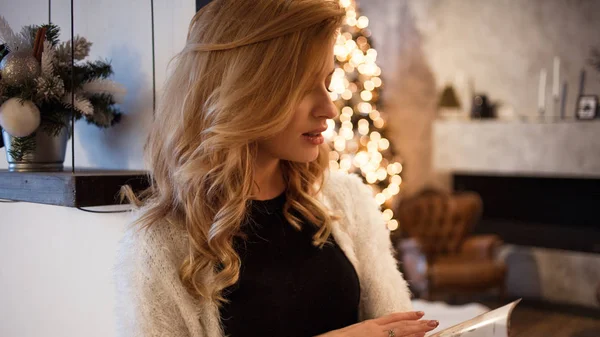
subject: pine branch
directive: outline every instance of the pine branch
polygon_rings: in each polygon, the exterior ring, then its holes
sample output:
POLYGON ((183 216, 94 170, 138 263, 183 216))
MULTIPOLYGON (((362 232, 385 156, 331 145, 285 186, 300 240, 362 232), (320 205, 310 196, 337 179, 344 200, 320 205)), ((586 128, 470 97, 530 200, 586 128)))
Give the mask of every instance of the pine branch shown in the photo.
POLYGON ((7 21, 3 16, 0 16, 0 40, 6 45, 7 49, 11 51, 15 51, 25 49, 26 45, 25 41, 18 35, 14 33, 7 21))
POLYGON ((113 106, 114 102, 112 95, 103 94, 98 95, 94 95, 89 97, 90 101, 94 107, 94 114, 85 116, 87 123, 98 125, 96 126, 107 128, 116 124, 120 122, 122 113, 121 111, 113 106))
POLYGON ((127 91, 123 86, 118 83, 108 79, 104 78, 99 78, 86 83, 82 86, 83 91, 86 95, 105 94, 112 95, 115 103, 121 104, 123 101, 127 91))
POLYGON ((36 146, 36 142, 35 138, 36 134, 35 132, 29 136, 23 137, 12 137, 12 143, 10 144, 11 148, 8 152, 14 159, 21 162, 26 155, 35 151, 36 146))
POLYGON ((47 28, 46 33, 46 40, 50 42, 52 46, 56 46, 59 42, 60 31, 60 27, 55 24, 49 23, 51 24, 47 24, 40 26, 43 28, 47 28))
POLYGON ((11 97, 16 97, 25 100, 29 100, 34 101, 36 97, 37 93, 37 85, 34 78, 30 78, 17 86, 6 86, 5 89, 4 96, 11 97))
MULTIPOLYGON (((74 61, 80 61, 86 58, 89 54, 91 47, 92 43, 83 37, 77 36, 76 35, 74 45, 74 61)), ((71 62, 71 41, 67 41, 60 44, 56 47, 58 58, 61 63, 67 63, 67 64, 71 62)))
POLYGON ((122 115, 119 109, 112 107, 107 107, 106 110, 97 110, 93 116, 86 116, 86 120, 89 124, 93 124, 99 127, 106 128, 113 126, 121 121, 122 115))
POLYGON ((33 49, 33 47, 38 30, 42 28, 46 28, 45 40, 49 41, 52 46, 56 45, 59 41, 60 28, 54 24, 45 24, 41 26, 37 25, 29 25, 25 26, 21 29, 20 36, 20 40, 24 42, 28 46, 33 49))
POLYGON ((70 116, 70 110, 59 103, 55 102, 49 103, 43 105, 40 110, 41 112, 41 127, 43 131, 50 135, 54 136, 58 136, 63 128, 67 128, 69 126, 70 116))
POLYGON ((67 128, 68 126, 67 122, 64 121, 65 119, 64 111, 59 113, 46 115, 43 119, 43 123, 41 125, 41 129, 46 133, 54 137, 56 137, 61 133, 62 129, 67 128))
POLYGON ((76 36, 74 42, 74 59, 78 61, 84 60, 89 54, 92 44, 92 43, 85 38, 86 37, 76 36))
POLYGON ((65 89, 68 91, 77 91, 81 89, 83 84, 97 79, 106 78, 113 74, 112 67, 108 62, 99 60, 92 62, 88 61, 81 64, 71 65, 66 66, 59 62, 56 73, 57 72, 65 84, 65 89), (73 73, 73 84, 71 81, 71 73, 73 73))
POLYGON ((84 115, 86 116, 90 116, 94 114, 94 108, 90 101, 86 98, 82 96, 76 94, 74 102, 75 105, 75 109, 80 112, 84 115))
POLYGON ((35 40, 37 32, 40 27, 36 25, 30 25, 22 27, 20 34, 22 40, 26 41, 29 45, 33 47, 35 40))
POLYGON ((0 16, 0 41, 7 46, 8 49, 11 49, 11 44, 15 42, 16 37, 12 29, 5 18, 2 16, 0 16))
POLYGON ((91 62, 89 61, 85 63, 82 69, 85 70, 82 82, 80 83, 89 82, 98 79, 103 78, 107 78, 113 74, 112 67, 108 61, 96 60, 98 61, 91 62))
POLYGON ((45 77, 49 78, 54 76, 54 70, 55 52, 52 46, 52 42, 47 40, 44 43, 44 50, 42 54, 41 65, 41 74, 45 77))
POLYGON ((57 76, 53 76, 49 77, 39 77, 35 79, 37 95, 36 93, 36 102, 40 104, 44 102, 57 101, 61 100, 65 93, 64 84, 61 79, 57 76))
POLYGON ((113 118, 111 122, 111 126, 113 126, 116 124, 120 123, 121 119, 122 121, 123 114, 121 110, 113 107, 111 107, 111 112, 113 116, 113 118))
POLYGON ((94 115, 94 107, 88 98, 84 97, 79 94, 75 94, 73 98, 71 93, 67 93, 67 94, 63 96, 62 103, 69 109, 73 107, 78 113, 88 116, 94 115))

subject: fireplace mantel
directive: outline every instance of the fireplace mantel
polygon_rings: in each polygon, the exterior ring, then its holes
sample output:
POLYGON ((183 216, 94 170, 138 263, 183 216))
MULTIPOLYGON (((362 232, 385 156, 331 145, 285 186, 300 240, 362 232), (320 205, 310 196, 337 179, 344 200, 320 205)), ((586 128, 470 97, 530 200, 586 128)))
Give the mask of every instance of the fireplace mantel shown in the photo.
POLYGON ((533 123, 489 121, 437 121, 434 125, 434 169, 439 173, 449 173, 452 177, 454 189, 475 191, 481 195, 484 203, 484 210, 481 221, 476 228, 477 232, 499 234, 507 243, 594 253, 600 253, 600 219, 597 214, 597 208, 600 203, 600 120, 588 122, 533 123))
POLYGON ((495 120, 481 121, 449 121, 439 120, 434 123, 433 138, 433 160, 434 170, 441 172, 453 172, 457 171, 490 174, 534 176, 590 178, 600 178, 600 120, 595 121, 533 122, 504 122, 495 120))

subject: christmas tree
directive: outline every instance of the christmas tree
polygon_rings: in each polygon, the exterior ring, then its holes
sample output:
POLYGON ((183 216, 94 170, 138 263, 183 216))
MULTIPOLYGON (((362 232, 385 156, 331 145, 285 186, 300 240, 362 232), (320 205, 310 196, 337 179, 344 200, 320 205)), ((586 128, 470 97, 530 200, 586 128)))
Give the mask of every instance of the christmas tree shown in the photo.
POLYGON ((380 110, 383 105, 380 94, 383 84, 380 77, 381 69, 376 65, 377 51, 373 48, 368 27, 369 21, 367 17, 358 15, 355 0, 339 0, 342 7, 346 9, 346 18, 335 46, 336 67, 330 86, 331 96, 341 113, 335 120, 328 120, 329 126, 328 131, 324 134, 332 149, 330 156, 330 169, 360 174, 373 189, 377 202, 382 205, 383 215, 390 230, 398 229, 398 223, 393 217, 393 212, 389 208, 393 200, 400 192, 402 164, 394 160, 395 152, 390 142, 385 138, 386 130, 385 114, 380 110))

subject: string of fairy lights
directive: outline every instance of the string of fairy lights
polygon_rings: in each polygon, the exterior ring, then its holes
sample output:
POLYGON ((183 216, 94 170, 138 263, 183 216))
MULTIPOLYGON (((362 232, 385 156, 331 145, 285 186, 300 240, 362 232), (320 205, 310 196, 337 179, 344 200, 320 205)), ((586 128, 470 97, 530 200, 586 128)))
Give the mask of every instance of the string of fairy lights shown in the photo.
POLYGON ((386 124, 382 114, 378 109, 379 91, 383 84, 380 76, 382 71, 376 64, 377 52, 369 43, 370 32, 367 28, 370 20, 365 16, 358 16, 354 0, 340 0, 341 6, 347 10, 344 24, 335 44, 336 67, 330 85, 331 97, 341 112, 338 118, 328 121, 328 129, 323 135, 332 148, 330 155, 330 169, 361 173, 375 191, 375 200, 382 206, 384 219, 391 231, 398 229, 398 223, 389 207, 393 198, 400 193, 402 164, 388 160, 384 155, 390 152, 390 142, 382 135, 386 124))

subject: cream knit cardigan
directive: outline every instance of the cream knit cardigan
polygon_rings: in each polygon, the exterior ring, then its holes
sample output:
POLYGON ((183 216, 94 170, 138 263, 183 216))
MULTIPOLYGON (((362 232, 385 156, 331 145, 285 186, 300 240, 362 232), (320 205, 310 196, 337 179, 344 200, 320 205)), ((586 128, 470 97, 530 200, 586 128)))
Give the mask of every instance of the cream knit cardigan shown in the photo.
MULTIPOLYGON (((114 270, 117 289, 116 310, 117 336, 122 337, 142 336, 147 337, 161 336, 168 337, 223 337, 217 305, 208 301, 199 301, 189 296, 178 278, 178 268, 186 253, 186 233, 171 226, 162 226, 136 233, 129 227, 119 245, 118 259, 114 270)), ((333 224, 332 235, 354 267, 359 277, 361 293, 359 308, 359 320, 364 320, 379 317, 388 313, 412 310, 410 295, 405 281, 397 268, 387 228, 371 190, 358 175, 327 171, 325 183, 318 197, 331 210, 340 210, 344 217, 333 224)), ((206 280, 210 281, 211 275, 206 275, 206 280)))

